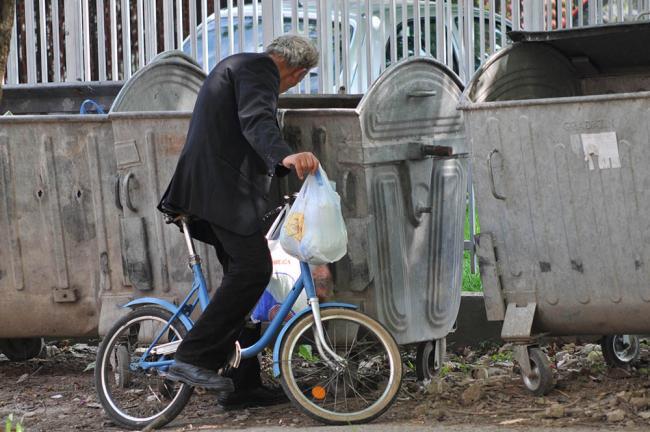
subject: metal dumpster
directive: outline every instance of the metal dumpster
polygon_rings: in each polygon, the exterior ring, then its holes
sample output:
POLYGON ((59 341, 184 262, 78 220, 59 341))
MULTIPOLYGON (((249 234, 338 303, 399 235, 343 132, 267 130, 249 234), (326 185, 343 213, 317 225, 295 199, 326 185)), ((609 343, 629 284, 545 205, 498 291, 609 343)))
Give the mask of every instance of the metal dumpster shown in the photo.
POLYGON ((646 45, 650 37, 650 24, 628 24, 545 33, 511 33, 514 44, 493 56, 475 75, 464 92, 460 109, 464 112, 468 138, 471 147, 477 202, 482 231, 476 240, 488 319, 503 320, 502 338, 519 344, 516 351, 528 389, 541 395, 553 386, 547 358, 533 346, 538 335, 613 334, 643 334, 650 331, 650 216, 650 173, 648 169, 648 125, 650 121, 650 55, 646 45))
MULTIPOLYGON (((361 305, 362 309, 387 326, 399 344, 405 344, 444 339, 454 326, 460 302, 468 159, 461 113, 455 109, 463 88, 455 75, 444 66, 429 58, 417 58, 400 63, 386 70, 359 102, 348 97, 324 99, 296 97, 282 115, 282 122, 285 140, 298 151, 313 151, 319 158, 340 195, 349 237, 348 254, 334 265, 335 297, 361 305), (448 158, 427 157, 427 148, 435 145, 452 146, 456 155, 448 158)), ((281 187, 282 192, 296 191, 299 186, 293 178, 281 187)), ((444 352, 444 343, 438 350, 439 358, 444 352)))
MULTIPOLYGON (((161 297, 182 293, 183 286, 170 294, 170 284, 185 275, 185 259, 176 259, 167 267, 166 255, 159 252, 164 244, 157 218, 148 220, 149 230, 144 230, 145 220, 139 212, 152 207, 159 195, 156 171, 143 173, 137 169, 144 163, 156 166, 156 159, 172 169, 184 140, 194 100, 205 74, 173 51, 138 72, 118 96, 112 110, 186 110, 180 113, 117 113, 110 116, 52 115, 0 116, 0 295, 0 349, 11 358, 32 357, 40 351, 40 336, 78 336, 97 335, 101 323, 105 326, 114 324, 120 305, 158 284, 161 297), (159 148, 169 153, 172 160, 167 162, 164 155, 151 154, 151 148, 159 148)), ((74 99, 47 100, 46 107, 56 112, 67 112, 74 99)), ((177 234, 165 244, 178 255, 183 251, 177 234)), ((53 93, 51 88, 29 88, 26 93, 53 93)), ((79 93, 64 85, 54 95, 79 93)))
MULTIPOLYGON (((192 275, 188 269, 184 239, 175 226, 165 224, 156 206, 173 172, 185 139, 195 100, 206 75, 203 71, 189 61, 182 52, 170 51, 159 55, 156 60, 137 72, 122 88, 112 104, 108 118, 112 129, 112 141, 108 144, 113 151, 116 166, 114 203, 118 225, 113 235, 121 240, 120 247, 123 277, 121 289, 102 293, 99 330, 102 335, 127 311, 120 306, 136 297, 152 295, 173 302, 181 302, 191 285, 192 275)), ((208 286, 212 289, 218 285, 221 275, 216 256, 207 245, 198 242, 198 250, 205 262, 204 270, 208 286)))
POLYGON ((111 128, 105 116, 6 116, 0 117, 0 296, 0 338, 13 338, 41 336, 79 336, 96 334, 98 320, 98 295, 119 284, 119 276, 115 269, 120 261, 119 238, 111 235, 118 223, 111 199, 115 161, 112 148, 105 144, 110 142, 111 128))

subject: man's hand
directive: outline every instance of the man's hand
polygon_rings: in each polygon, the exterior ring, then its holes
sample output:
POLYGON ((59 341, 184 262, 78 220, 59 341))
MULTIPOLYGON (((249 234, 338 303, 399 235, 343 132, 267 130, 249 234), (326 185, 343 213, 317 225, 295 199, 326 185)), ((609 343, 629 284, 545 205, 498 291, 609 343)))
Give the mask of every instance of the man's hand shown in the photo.
POLYGON ((282 165, 288 169, 295 168, 296 173, 301 180, 303 180, 305 175, 309 173, 314 174, 317 170, 319 166, 319 160, 310 152, 301 152, 303 153, 298 153, 288 156, 282 160, 282 165))

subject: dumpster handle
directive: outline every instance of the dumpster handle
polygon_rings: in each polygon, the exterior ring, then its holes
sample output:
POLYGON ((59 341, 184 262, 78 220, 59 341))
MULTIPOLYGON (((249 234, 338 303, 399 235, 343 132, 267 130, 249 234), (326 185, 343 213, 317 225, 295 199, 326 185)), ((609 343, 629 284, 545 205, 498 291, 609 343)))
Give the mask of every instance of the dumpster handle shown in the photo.
POLYGON ((130 181, 134 176, 133 172, 128 172, 126 176, 124 177, 123 182, 123 186, 125 197, 126 204, 127 208, 134 212, 138 211, 137 210, 133 205, 131 201, 129 190, 129 185, 130 181))
POLYGON ((421 157, 430 156, 449 157, 453 155, 453 147, 448 146, 422 144, 421 143, 420 149, 421 153, 421 157))
POLYGON ((118 173, 115 177, 114 188, 115 204, 118 209, 122 210, 123 208, 122 203, 121 205, 120 190, 120 176, 118 173))
POLYGON ((407 94, 408 97, 427 97, 436 96, 437 92, 434 90, 416 90, 408 93, 407 94))
POLYGON ((491 192, 495 198, 500 200, 504 200, 507 198, 506 197, 496 192, 496 190, 494 178, 494 174, 492 164, 492 157, 495 153, 499 153, 498 149, 494 149, 489 153, 487 161, 489 172, 491 192))

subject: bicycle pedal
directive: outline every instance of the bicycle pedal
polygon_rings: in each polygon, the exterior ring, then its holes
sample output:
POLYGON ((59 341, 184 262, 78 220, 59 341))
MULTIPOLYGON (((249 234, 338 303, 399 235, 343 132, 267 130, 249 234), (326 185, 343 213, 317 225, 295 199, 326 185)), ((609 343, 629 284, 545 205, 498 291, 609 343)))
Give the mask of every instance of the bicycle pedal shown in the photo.
POLYGON ((175 341, 159 345, 155 347, 151 350, 151 354, 160 355, 166 355, 174 353, 178 350, 177 349, 181 342, 181 340, 175 341))

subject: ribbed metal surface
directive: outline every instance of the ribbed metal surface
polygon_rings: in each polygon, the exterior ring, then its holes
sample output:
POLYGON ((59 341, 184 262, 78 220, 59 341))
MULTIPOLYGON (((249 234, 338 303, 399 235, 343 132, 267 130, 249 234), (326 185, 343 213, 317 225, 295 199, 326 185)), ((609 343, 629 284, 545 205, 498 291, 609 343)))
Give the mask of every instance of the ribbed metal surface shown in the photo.
POLYGON ((0 337, 10 337, 90 335, 97 333, 99 293, 110 291, 119 279, 119 269, 110 267, 120 262, 119 239, 106 235, 115 225, 116 218, 111 215, 106 193, 111 181, 105 174, 115 171, 114 156, 105 143, 110 142, 110 128, 103 116, 84 122, 66 116, 41 122, 42 117, 24 118, 20 121, 5 117, 0 120, 0 178, 0 275, 0 290, 3 300, 0 304, 0 337))
MULTIPOLYGON (((650 61, 640 66, 638 57, 625 55, 634 60, 627 72, 621 65, 621 58, 613 53, 611 63, 617 65, 615 74, 606 65, 586 75, 585 68, 593 59, 589 55, 590 50, 604 57, 603 48, 595 49, 599 39, 577 31, 562 35, 561 43, 548 47, 547 38, 535 38, 541 42, 520 43, 498 54, 470 83, 463 108, 473 155, 473 167, 482 235, 491 235, 495 254, 482 253, 486 269, 497 268, 500 278, 486 277, 483 281, 492 298, 501 297, 506 304, 537 304, 533 331, 560 334, 636 334, 650 332, 650 289, 648 285, 650 258, 650 212, 649 171, 650 61), (535 68, 546 73, 526 74, 535 68), (579 44, 585 52, 575 52, 579 44)), ((624 41, 628 28, 619 25, 617 36, 624 41)), ((494 318, 501 314, 488 312, 494 318)), ((611 27, 603 31, 617 32, 611 27)))
MULTIPOLYGON (((457 78, 443 66, 431 59, 417 58, 389 68, 367 93, 356 108, 289 109, 284 112, 283 121, 285 137, 296 149, 315 151, 341 196, 349 240, 348 254, 335 265, 335 293, 338 299, 360 304, 363 310, 379 319, 402 344, 443 338, 451 331, 457 315, 460 299, 468 158, 435 159, 421 155, 420 144, 451 145, 457 153, 465 151, 462 115, 455 110, 461 90, 457 78)), ((281 192, 296 191, 299 185, 291 181, 280 188, 281 192)))

